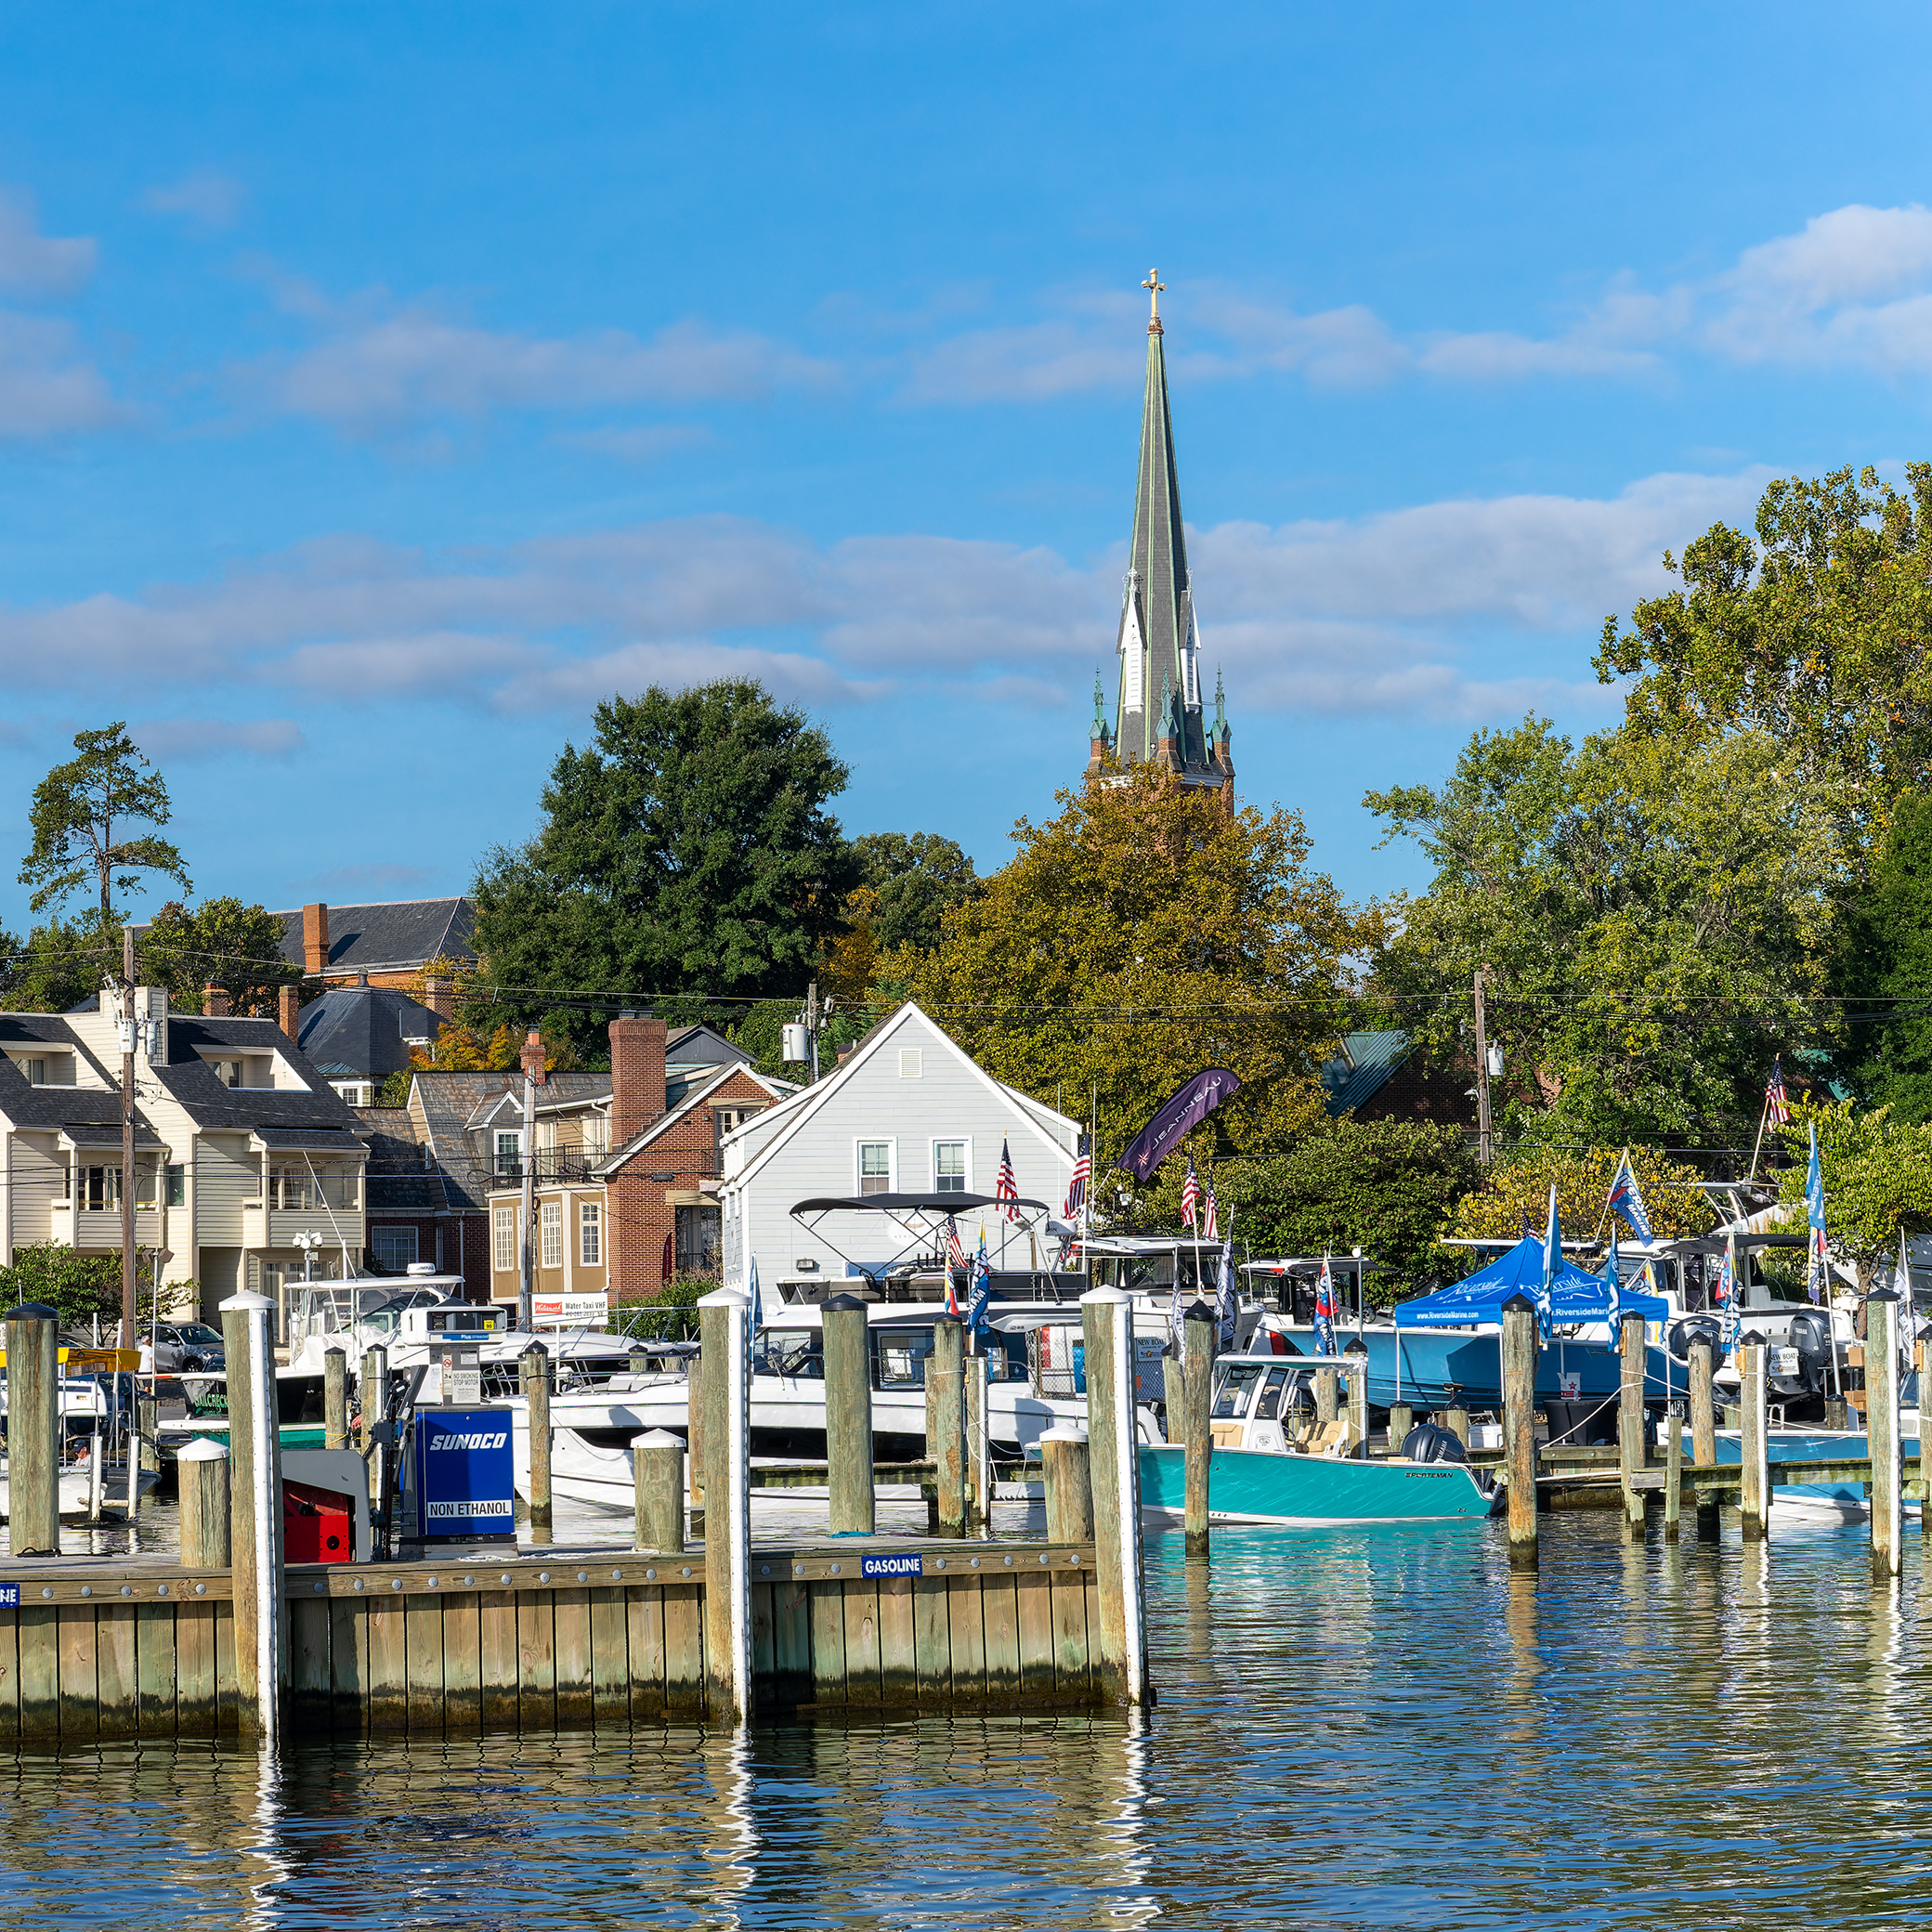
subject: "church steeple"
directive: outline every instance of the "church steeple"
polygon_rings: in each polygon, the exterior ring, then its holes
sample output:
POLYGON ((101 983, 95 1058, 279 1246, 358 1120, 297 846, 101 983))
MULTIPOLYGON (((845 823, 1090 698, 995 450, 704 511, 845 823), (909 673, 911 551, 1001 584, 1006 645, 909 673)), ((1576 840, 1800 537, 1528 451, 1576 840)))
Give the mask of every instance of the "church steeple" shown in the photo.
POLYGON ((1190 784, 1221 785, 1222 775, 1205 727, 1199 672, 1199 640, 1194 611, 1173 443, 1158 295, 1165 290, 1155 270, 1142 285, 1150 291, 1146 376, 1130 554, 1116 642, 1120 671, 1113 754, 1125 764, 1162 764, 1190 784))

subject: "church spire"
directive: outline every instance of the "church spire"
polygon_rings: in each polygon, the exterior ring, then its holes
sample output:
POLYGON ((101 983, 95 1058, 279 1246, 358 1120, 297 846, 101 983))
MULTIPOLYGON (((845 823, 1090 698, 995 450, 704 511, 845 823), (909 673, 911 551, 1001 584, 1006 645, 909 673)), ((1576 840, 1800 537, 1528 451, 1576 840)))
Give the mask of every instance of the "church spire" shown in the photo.
POLYGON ((1159 297, 1166 288, 1155 269, 1142 284, 1150 294, 1145 386, 1129 563, 1116 644, 1120 663, 1114 752, 1125 763, 1165 763, 1194 783, 1218 782, 1202 713, 1198 649, 1173 443, 1159 297))

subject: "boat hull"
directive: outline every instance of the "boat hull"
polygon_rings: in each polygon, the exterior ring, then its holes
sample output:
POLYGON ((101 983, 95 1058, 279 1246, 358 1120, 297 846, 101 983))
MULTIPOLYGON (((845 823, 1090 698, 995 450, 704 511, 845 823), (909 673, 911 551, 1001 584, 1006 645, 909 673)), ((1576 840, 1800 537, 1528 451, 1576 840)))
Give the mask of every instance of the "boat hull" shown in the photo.
MULTIPOLYGON (((1487 1518, 1495 1506, 1466 1464, 1347 1460, 1324 1456, 1215 1448, 1209 1462, 1209 1521, 1308 1526, 1343 1522, 1430 1521, 1487 1518)), ((1164 1520, 1180 1518, 1184 1508, 1185 1452, 1181 1446, 1142 1444, 1139 1450, 1142 1512, 1164 1520)))

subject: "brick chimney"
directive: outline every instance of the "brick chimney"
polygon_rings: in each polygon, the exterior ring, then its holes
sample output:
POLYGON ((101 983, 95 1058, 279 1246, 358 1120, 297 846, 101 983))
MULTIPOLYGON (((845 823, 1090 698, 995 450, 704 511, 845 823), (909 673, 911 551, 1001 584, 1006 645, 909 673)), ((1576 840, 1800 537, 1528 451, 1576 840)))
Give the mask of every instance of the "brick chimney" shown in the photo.
POLYGON ((324 904, 317 903, 303 907, 304 973, 309 976, 319 976, 327 972, 330 955, 328 907, 324 904))
POLYGON ((536 1085, 541 1086, 545 1082, 545 1053, 538 1028, 530 1027, 518 1058, 522 1070, 532 1077, 536 1085))
POLYGON ((225 987, 211 983, 205 986, 203 991, 203 1016, 214 1017, 225 1017, 229 1015, 231 1010, 229 994, 225 987))
POLYGON ((297 1037, 301 988, 295 985, 284 985, 279 989, 278 1007, 278 1019, 281 1029, 291 1041, 294 1042, 297 1037))
POLYGON ((664 1112, 666 1092, 665 1067, 668 1026, 648 1012, 625 1012, 609 1024, 612 1076, 611 1146, 613 1154, 664 1112))
POLYGON ((423 999, 423 1003, 437 1014, 439 1020, 446 1022, 451 1020, 453 1006, 453 980, 447 975, 425 975, 423 999))

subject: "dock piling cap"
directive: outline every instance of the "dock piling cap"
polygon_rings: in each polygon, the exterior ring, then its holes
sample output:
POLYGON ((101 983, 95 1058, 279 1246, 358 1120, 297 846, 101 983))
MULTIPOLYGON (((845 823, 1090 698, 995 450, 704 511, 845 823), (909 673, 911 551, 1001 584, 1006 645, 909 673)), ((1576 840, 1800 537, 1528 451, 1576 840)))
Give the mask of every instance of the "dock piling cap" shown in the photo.
POLYGON ((821 1303, 821 1312, 843 1312, 855 1311, 864 1312, 868 1305, 858 1298, 850 1294, 842 1293, 827 1299, 821 1303))
POLYGON ((204 1461, 229 1459, 229 1451, 224 1444, 207 1436, 199 1436, 176 1452, 176 1462, 199 1463, 204 1461))
POLYGON ((671 1447, 683 1451, 686 1446, 685 1440, 667 1430, 661 1429, 652 1429, 636 1440, 633 1446, 646 1448, 659 1448, 671 1447))
POLYGON ((1038 1440, 1086 1442, 1090 1440, 1088 1429, 1083 1425, 1072 1422, 1062 1422, 1042 1432, 1038 1440))
POLYGON ((42 1321, 59 1323, 58 1311, 43 1302, 21 1302, 7 1313, 5 1319, 8 1324, 42 1321))
POLYGON ((1530 1297, 1519 1289, 1505 1300, 1501 1305, 1501 1310, 1506 1312, 1520 1310, 1534 1313, 1535 1310, 1535 1303, 1530 1297))

